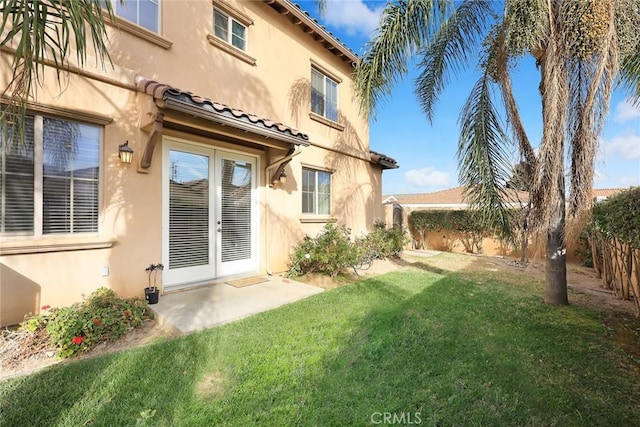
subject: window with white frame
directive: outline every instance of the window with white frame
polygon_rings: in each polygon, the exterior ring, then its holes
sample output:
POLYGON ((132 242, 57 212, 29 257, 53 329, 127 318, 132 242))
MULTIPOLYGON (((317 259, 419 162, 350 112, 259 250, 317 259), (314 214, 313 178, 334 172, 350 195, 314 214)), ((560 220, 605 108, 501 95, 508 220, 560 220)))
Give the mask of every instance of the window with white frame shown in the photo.
POLYGON ((122 2, 119 0, 111 0, 114 6, 115 15, 128 20, 140 26, 157 33, 159 32, 160 8, 160 0, 127 0, 126 2, 122 2))
POLYGON ((331 173, 324 171, 316 170, 308 168, 302 168, 302 214, 331 215, 331 173))
POLYGON ((0 234, 7 235, 15 234, 36 236, 53 234, 94 233, 98 231, 99 200, 99 175, 101 132, 99 127, 66 120, 35 115, 27 118, 23 141, 18 136, 17 129, 8 129, 0 134, 0 234))
POLYGON ((322 116, 332 121, 337 122, 338 118, 338 83, 329 77, 312 67, 311 72, 311 108, 312 112, 322 116))
POLYGON ((243 24, 221 11, 214 8, 214 32, 215 36, 222 40, 243 51, 246 51, 247 39, 247 27, 243 24))

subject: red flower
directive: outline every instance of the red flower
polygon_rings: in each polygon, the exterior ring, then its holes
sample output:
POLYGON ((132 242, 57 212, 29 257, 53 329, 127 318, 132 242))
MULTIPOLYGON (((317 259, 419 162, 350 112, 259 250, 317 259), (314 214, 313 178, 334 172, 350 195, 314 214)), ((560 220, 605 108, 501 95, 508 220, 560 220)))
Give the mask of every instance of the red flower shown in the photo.
POLYGON ((99 325, 101 322, 99 318, 95 318, 94 317, 93 322, 95 325, 99 325))
POLYGON ((51 308, 51 306, 49 305, 45 305, 40 308, 43 310, 47 310, 51 308))
POLYGON ((131 311, 127 309, 128 310, 124 310, 123 313, 126 317, 127 316, 131 315, 131 311))
POLYGON ((74 338, 72 340, 72 344, 76 345, 80 345, 84 341, 85 337, 81 336, 74 336, 74 338))

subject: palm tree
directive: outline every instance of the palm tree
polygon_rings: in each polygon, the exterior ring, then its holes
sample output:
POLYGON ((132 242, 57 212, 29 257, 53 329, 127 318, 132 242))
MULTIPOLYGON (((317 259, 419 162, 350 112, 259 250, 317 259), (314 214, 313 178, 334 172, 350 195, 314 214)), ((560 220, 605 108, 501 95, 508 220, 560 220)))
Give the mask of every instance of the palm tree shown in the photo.
POLYGON ((61 90, 64 75, 68 70, 70 56, 75 55, 78 66, 83 67, 87 58, 87 53, 90 48, 97 61, 110 61, 107 49, 107 35, 103 10, 105 11, 109 19, 113 19, 113 9, 110 1, 96 0, 1 0, 0 5, 0 51, 7 52, 12 55, 12 74, 5 88, 0 88, 0 94, 7 105, 3 107, 0 116, 0 123, 4 129, 6 124, 19 125, 21 140, 24 135, 24 119, 28 102, 35 99, 36 84, 42 84, 45 72, 49 67, 54 72, 61 90))
POLYGON ((530 188, 534 209, 533 226, 547 233, 545 302, 559 305, 568 304, 566 274, 566 248, 565 244, 566 206, 570 217, 577 217, 589 208, 598 138, 609 108, 611 94, 618 78, 637 100, 640 93, 640 0, 508 0, 500 3, 489 0, 396 0, 388 3, 383 11, 378 32, 366 47, 364 56, 355 69, 356 92, 364 113, 370 113, 391 93, 393 85, 408 72, 409 61, 417 57, 420 74, 415 83, 415 91, 428 119, 433 120, 438 97, 458 70, 468 66, 468 58, 478 57, 479 76, 461 112, 458 153, 460 176, 471 204, 482 212, 484 221, 508 229, 508 211, 503 201, 511 170, 510 145, 515 144, 528 175, 533 177, 530 188), (532 55, 540 75, 539 89, 542 108, 543 135, 535 150, 525 131, 512 90, 511 72, 523 64, 525 55, 532 55))

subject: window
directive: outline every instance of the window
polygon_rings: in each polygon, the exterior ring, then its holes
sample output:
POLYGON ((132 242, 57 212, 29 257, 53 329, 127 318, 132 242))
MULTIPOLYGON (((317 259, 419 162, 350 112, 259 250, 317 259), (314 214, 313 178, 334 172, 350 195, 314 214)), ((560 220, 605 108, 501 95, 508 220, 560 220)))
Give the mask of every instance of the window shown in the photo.
POLYGON ((217 9, 214 9, 214 32, 215 36, 237 48, 244 51, 246 50, 246 26, 217 9))
POLYGON ((128 0, 123 3, 119 0, 113 0, 114 6, 115 14, 120 17, 135 23, 140 26, 154 32, 159 32, 159 0, 128 0))
POLYGON ((302 168, 302 214, 330 215, 331 211, 331 174, 328 172, 310 169, 308 168, 302 168))
POLYGON ((338 83, 314 68, 311 69, 311 106, 312 112, 322 116, 332 121, 337 122, 338 118, 338 83))
POLYGON ((99 174, 101 128, 65 120, 33 115, 27 119, 24 142, 19 142, 15 129, 9 129, 7 133, 0 135, 0 233, 42 235, 49 234, 98 232, 99 174))

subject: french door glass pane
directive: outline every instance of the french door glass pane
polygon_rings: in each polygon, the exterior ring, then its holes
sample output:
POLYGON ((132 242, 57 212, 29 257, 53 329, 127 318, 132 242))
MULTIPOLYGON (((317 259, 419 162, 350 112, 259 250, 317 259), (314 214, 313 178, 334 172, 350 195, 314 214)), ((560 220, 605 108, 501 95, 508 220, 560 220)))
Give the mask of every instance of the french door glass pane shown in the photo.
POLYGON ((208 156, 171 150, 169 157, 170 174, 169 189, 169 269, 203 265, 207 265, 209 261, 209 190, 210 180, 208 156))
POLYGON ((221 166, 221 226, 222 232, 221 251, 221 261, 225 262, 250 259, 252 255, 252 216, 252 163, 226 159, 222 159, 221 166))
POLYGON ((307 169, 302 169, 302 213, 315 213, 315 171, 307 169))

